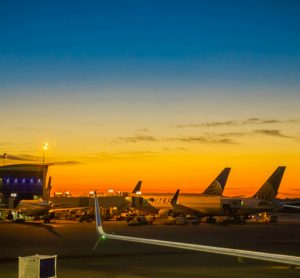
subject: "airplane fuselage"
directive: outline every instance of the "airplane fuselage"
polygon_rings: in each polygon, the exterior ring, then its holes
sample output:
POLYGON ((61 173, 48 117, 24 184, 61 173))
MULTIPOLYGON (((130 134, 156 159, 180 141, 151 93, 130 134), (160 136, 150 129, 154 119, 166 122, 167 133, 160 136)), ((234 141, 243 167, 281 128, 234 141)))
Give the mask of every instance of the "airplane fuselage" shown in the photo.
POLYGON ((224 209, 224 205, 229 204, 231 208, 237 216, 250 215, 255 213, 269 211, 276 208, 276 202, 268 201, 252 197, 248 198, 233 198, 221 196, 216 196, 201 194, 196 195, 198 196, 193 195, 189 196, 178 196, 177 205, 173 207, 171 204, 172 196, 170 195, 157 195, 141 197, 136 204, 135 208, 142 214, 157 214, 163 211, 172 210, 173 213, 184 214, 191 214, 201 216, 229 216, 229 210, 224 209))
POLYGON ((46 201, 40 200, 39 201, 33 200, 23 200, 19 202, 18 208, 21 214, 23 214, 27 216, 40 216, 48 214, 49 210, 51 209, 51 205, 46 201))
MULTIPOLYGON (((177 205, 173 207, 171 204, 172 196, 168 196, 164 195, 158 196, 159 195, 141 197, 136 204, 135 208, 141 213, 148 214, 156 214, 163 211, 172 210, 173 213, 184 214, 196 214, 200 216, 225 215, 229 214, 225 211, 223 205, 225 200, 228 200, 228 198, 224 198, 220 196, 216 196, 207 194, 199 194, 195 196, 191 194, 190 196, 179 196, 177 201, 177 205)), ((237 200, 237 205, 241 204, 237 200)))
POLYGON ((237 211, 236 215, 241 215, 239 216, 248 215, 254 214, 260 212, 264 212, 268 211, 273 210, 277 207, 277 204, 275 202, 269 201, 264 200, 252 197, 248 197, 250 198, 241 198, 243 205, 241 209, 237 211))

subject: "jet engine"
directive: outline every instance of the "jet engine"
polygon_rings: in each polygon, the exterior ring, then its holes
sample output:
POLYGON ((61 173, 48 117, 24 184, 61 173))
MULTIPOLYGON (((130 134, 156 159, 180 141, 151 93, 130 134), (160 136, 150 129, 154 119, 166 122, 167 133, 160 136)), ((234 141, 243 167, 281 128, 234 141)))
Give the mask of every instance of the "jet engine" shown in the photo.
POLYGON ((174 212, 174 210, 172 209, 163 209, 159 210, 159 212, 160 218, 165 219, 167 219, 169 215, 170 216, 173 216, 174 212))

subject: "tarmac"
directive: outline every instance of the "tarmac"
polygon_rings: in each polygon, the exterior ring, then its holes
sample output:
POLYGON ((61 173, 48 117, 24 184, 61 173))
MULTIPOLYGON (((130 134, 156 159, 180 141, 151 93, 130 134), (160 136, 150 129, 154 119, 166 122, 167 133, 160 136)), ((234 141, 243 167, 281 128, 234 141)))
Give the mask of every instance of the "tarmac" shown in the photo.
MULTIPOLYGON (((97 240, 97 235, 94 222, 90 223, 58 220, 47 225, 41 222, 15 223, 0 223, 0 277, 18 277, 18 257, 29 256, 37 254, 46 255, 57 255, 57 277, 92 278, 105 277, 233 277, 300 277, 300 268, 290 269, 284 265, 268 262, 248 259, 243 263, 238 263, 235 257, 184 250, 173 248, 106 239, 102 241, 93 252, 93 248, 97 240)), ((278 223, 256 222, 250 221, 245 225, 234 225, 224 226, 219 223, 182 226, 173 225, 169 226, 158 224, 143 226, 124 226, 125 221, 105 221, 103 226, 106 233, 156 239, 239 249, 296 256, 300 256, 300 217, 279 216, 278 223)))

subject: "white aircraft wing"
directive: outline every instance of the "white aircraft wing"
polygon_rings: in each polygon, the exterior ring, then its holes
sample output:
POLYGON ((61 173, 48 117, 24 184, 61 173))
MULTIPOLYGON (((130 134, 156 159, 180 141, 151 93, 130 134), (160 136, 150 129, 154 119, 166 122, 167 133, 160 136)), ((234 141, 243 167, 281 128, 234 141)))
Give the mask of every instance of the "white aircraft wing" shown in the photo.
POLYGON ((238 261, 242 262, 244 257, 245 258, 255 259, 275 262, 289 265, 292 269, 296 266, 300 266, 300 257, 290 256, 278 254, 266 253, 235 249, 215 247, 202 245, 175 242, 158 240, 141 238, 122 236, 111 234, 106 234, 103 230, 102 225, 97 196, 97 192, 95 190, 95 202, 96 224, 96 229, 99 236, 98 240, 94 248, 95 249, 99 242, 103 239, 107 238, 126 241, 142 243, 164 246, 185 249, 196 251, 206 252, 227 255, 238 257, 238 261))
POLYGON ((286 205, 281 206, 283 207, 287 207, 291 208, 300 209, 300 206, 286 205))
POLYGON ((68 211, 73 210, 86 209, 90 209, 93 207, 67 207, 63 208, 54 208, 49 210, 49 213, 57 211, 68 211))
POLYGON ((20 210, 14 209, 8 209, 0 208, 0 211, 5 211, 18 212, 22 212, 20 210))

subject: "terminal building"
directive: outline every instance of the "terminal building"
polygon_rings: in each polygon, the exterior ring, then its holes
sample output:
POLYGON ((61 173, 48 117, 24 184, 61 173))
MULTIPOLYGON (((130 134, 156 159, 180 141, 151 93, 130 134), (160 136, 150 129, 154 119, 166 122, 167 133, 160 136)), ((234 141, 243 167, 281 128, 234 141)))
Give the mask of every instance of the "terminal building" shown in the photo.
POLYGON ((13 165, 0 166, 0 189, 1 207, 9 207, 9 199, 18 200, 32 200, 43 199, 45 192, 46 188, 45 184, 48 168, 49 165, 35 164, 13 164, 13 165))

